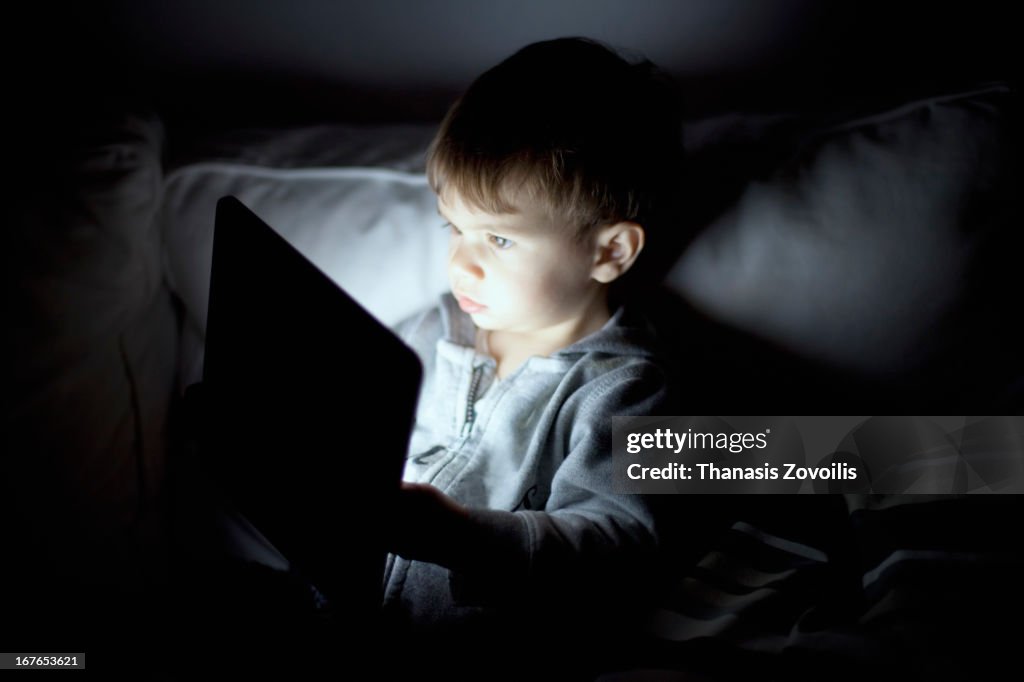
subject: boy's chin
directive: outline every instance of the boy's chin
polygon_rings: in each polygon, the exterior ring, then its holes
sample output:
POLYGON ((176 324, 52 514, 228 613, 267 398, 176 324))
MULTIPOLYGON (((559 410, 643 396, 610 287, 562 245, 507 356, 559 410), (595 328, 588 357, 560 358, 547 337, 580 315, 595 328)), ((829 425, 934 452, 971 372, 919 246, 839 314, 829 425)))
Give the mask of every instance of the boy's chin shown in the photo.
POLYGON ((492 314, 490 310, 469 314, 470 318, 478 329, 489 331, 502 331, 507 329, 508 325, 504 324, 492 314))
POLYGON ((496 324, 492 318, 485 312, 481 312, 479 313, 470 313, 469 316, 477 328, 489 331, 494 331, 499 329, 500 325, 496 324))

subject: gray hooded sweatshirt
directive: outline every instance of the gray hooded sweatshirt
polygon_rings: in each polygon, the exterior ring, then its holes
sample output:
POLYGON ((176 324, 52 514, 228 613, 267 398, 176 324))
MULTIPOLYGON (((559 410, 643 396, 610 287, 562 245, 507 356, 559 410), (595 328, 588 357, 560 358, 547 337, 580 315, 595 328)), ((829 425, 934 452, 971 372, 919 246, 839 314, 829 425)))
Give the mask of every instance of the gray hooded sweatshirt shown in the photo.
POLYGON ((519 605, 537 594, 555 594, 615 565, 620 566, 651 555, 656 543, 653 517, 643 497, 612 493, 611 416, 661 414, 666 398, 666 375, 654 360, 654 337, 646 323, 621 306, 602 329, 548 357, 531 357, 506 379, 496 380, 494 359, 475 351, 476 327, 448 293, 437 306, 400 324, 395 331, 416 351, 424 365, 424 376, 404 476, 405 481, 429 483, 469 508, 475 519, 487 525, 499 553, 480 546, 480 559, 473 569, 455 573, 436 565, 389 555, 385 573, 384 612, 416 625, 465 623, 497 606, 519 605))

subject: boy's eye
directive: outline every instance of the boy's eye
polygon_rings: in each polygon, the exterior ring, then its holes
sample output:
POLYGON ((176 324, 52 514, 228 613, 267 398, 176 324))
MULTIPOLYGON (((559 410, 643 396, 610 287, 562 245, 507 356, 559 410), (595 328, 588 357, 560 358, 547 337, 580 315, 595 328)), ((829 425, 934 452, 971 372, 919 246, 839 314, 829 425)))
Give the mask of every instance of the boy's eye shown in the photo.
POLYGON ((495 235, 489 235, 490 240, 497 248, 502 250, 507 249, 513 245, 512 241, 506 238, 495 235))
POLYGON ((442 225, 442 229, 449 231, 454 234, 461 234, 461 232, 453 225, 449 222, 444 222, 442 225))

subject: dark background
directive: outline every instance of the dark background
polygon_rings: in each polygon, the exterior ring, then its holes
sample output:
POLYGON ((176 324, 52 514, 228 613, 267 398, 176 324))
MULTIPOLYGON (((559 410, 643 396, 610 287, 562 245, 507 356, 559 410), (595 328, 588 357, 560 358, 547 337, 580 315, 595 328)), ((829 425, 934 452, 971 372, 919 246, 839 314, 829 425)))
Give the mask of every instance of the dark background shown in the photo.
POLYGON ((924 3, 845 0, 654 0, 639 3, 628 0, 425 1, 331 2, 320 0, 222 0, 50 2, 16 4, 6 17, 8 86, 21 96, 12 109, 59 103, 67 120, 105 93, 153 102, 164 115, 214 122, 295 122, 318 119, 381 120, 438 119, 449 102, 473 77, 531 41, 582 34, 644 55, 677 77, 686 88, 690 117, 736 109, 819 107, 888 94, 903 96, 984 78, 1014 78, 1015 30, 1007 2, 924 3))

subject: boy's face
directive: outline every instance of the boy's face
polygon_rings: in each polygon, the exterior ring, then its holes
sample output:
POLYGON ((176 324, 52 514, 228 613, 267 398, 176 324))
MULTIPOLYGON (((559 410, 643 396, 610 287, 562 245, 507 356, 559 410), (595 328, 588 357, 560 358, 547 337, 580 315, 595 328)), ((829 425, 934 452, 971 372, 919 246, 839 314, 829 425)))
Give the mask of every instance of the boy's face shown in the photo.
POLYGON ((536 205, 526 205, 516 214, 492 214, 479 211, 465 205, 455 191, 447 191, 438 201, 438 211, 451 226, 448 271, 451 288, 460 306, 480 328, 522 334, 543 334, 575 325, 585 325, 598 308, 607 314, 603 296, 604 286, 592 278, 597 251, 596 240, 580 242, 536 205))

